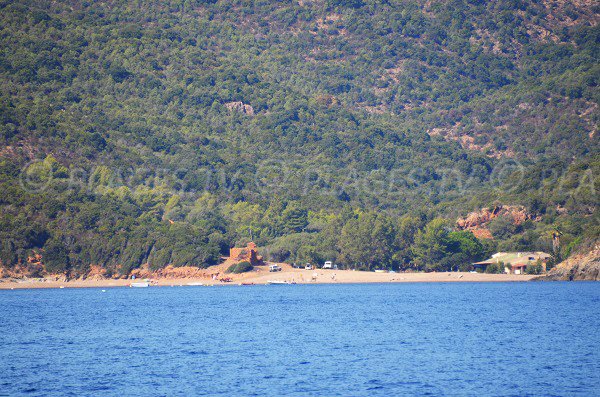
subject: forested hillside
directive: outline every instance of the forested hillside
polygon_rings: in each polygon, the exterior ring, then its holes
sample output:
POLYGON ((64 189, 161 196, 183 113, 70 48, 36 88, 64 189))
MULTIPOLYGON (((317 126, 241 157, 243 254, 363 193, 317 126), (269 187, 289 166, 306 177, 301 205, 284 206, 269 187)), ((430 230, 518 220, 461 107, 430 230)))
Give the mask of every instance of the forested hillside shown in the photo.
POLYGON ((600 161, 598 132, 600 91, 600 5, 594 1, 507 0, 405 1, 338 0, 250 1, 1 1, 0 6, 0 210, 1 266, 27 271, 84 273, 92 264, 123 274, 147 262, 154 269, 169 265, 214 265, 232 245, 254 239, 273 260, 319 262, 332 259, 344 267, 446 269, 481 259, 494 250, 552 250, 552 233, 560 232, 562 247, 557 256, 566 256, 580 241, 600 236, 597 213, 600 161), (456 228, 456 219, 472 211, 501 204, 524 206, 529 215, 521 223, 500 216, 487 225, 494 239, 479 240, 469 231, 456 228))

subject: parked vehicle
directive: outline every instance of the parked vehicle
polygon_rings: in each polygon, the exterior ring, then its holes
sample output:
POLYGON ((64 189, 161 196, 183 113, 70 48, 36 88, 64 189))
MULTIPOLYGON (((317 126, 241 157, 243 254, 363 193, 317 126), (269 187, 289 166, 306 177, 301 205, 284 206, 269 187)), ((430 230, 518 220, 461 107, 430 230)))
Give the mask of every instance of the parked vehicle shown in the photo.
POLYGON ((306 264, 305 269, 306 270, 313 270, 313 266, 310 264, 306 264))
POLYGON ((333 265, 331 261, 326 261, 323 266, 322 269, 333 269, 333 265))
POLYGON ((280 266, 276 265, 270 265, 269 270, 269 272, 275 272, 280 271, 283 269, 280 266))

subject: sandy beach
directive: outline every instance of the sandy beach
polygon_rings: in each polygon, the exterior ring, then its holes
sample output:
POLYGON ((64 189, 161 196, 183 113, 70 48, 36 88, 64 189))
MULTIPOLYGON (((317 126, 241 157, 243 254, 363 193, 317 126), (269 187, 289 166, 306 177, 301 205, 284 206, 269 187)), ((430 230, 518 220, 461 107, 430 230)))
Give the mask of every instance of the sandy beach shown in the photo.
MULTIPOLYGON (((231 278, 231 282, 224 282, 207 277, 165 278, 149 278, 152 286, 238 285, 267 284, 272 281, 302 284, 372 283, 460 282, 522 282, 530 280, 537 276, 531 275, 487 274, 479 273, 457 272, 419 273, 410 272, 404 273, 386 273, 346 270, 326 270, 322 269, 312 270, 296 269, 286 264, 280 264, 283 270, 278 272, 269 272, 267 266, 256 267, 253 271, 242 274, 223 274, 218 278, 231 278)), ((129 287, 132 282, 138 282, 142 280, 116 279, 80 279, 68 281, 35 278, 37 279, 0 279, 0 289, 53 288, 98 288, 129 287)))

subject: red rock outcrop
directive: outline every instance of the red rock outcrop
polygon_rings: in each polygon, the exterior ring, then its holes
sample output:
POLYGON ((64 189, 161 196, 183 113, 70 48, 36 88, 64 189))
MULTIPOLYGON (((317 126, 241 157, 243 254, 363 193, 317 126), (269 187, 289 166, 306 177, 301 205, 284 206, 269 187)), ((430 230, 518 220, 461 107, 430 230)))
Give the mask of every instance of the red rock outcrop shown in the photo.
POLYGON ((45 267, 42 262, 42 256, 38 253, 34 252, 31 256, 28 257, 26 263, 20 263, 15 266, 8 268, 4 267, 0 265, 0 278, 34 278, 43 277, 46 273, 45 267))
POLYGON ((174 279, 197 278, 210 278, 213 272, 211 272, 206 269, 190 266, 175 267, 171 265, 165 267, 154 271, 151 271, 147 263, 141 267, 131 271, 130 276, 134 276, 139 279, 152 278, 174 279))
POLYGON ((529 212, 528 212, 524 206, 498 205, 492 208, 484 208, 479 211, 470 212, 465 218, 459 218, 456 223, 458 230, 471 230, 477 238, 486 238, 491 239, 493 237, 487 226, 491 220, 501 216, 506 216, 511 217, 514 225, 519 225, 528 220, 538 221, 540 219, 529 212))
POLYGON ((98 280, 102 280, 108 278, 106 269, 98 265, 91 265, 89 271, 81 278, 85 279, 98 280))
POLYGON ((546 276, 539 277, 538 280, 551 281, 557 280, 584 281, 600 281, 600 244, 598 241, 589 252, 576 254, 570 257, 553 268, 549 272, 546 276))
POLYGON ((84 280, 125 279, 134 276, 141 279, 148 278, 182 279, 187 278, 210 278, 214 275, 218 275, 225 272, 230 265, 244 261, 248 261, 254 266, 264 265, 263 257, 258 254, 257 245, 250 241, 246 247, 240 248, 231 248, 230 257, 222 264, 205 269, 192 266, 175 267, 170 265, 158 270, 151 270, 149 264, 134 269, 128 274, 124 274, 121 266, 116 266, 112 271, 99 265, 90 265, 89 270, 83 273, 53 274, 48 274, 42 262, 42 255, 35 253, 29 257, 26 263, 7 268, 0 266, 0 278, 30 278, 43 277, 57 281, 69 278, 78 278, 84 280))
POLYGON ((488 229, 484 228, 477 228, 470 230, 477 239, 493 239, 493 235, 492 234, 488 229))
POLYGON ((253 114, 254 116, 254 110, 252 106, 239 101, 236 102, 229 102, 224 104, 224 105, 228 110, 237 112, 252 116, 253 114))
POLYGON ((238 263, 244 261, 248 261, 254 266, 259 266, 264 264, 263 257, 258 255, 257 247, 255 243, 249 242, 246 247, 242 248, 230 248, 230 255, 229 260, 233 263, 238 263))

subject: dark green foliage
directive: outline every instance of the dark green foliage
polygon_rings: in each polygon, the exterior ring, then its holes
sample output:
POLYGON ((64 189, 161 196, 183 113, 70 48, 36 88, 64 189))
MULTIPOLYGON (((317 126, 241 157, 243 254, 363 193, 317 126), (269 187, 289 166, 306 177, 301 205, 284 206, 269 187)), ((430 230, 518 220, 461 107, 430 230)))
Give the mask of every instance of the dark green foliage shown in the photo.
POLYGON ((487 266, 485 270, 485 273, 494 274, 501 274, 505 273, 505 265, 502 261, 498 263, 493 263, 487 266))
POLYGON ((460 231, 456 232, 450 232, 448 235, 448 244, 447 246, 450 252, 457 253, 464 253, 469 261, 474 261, 486 255, 485 249, 482 243, 469 231, 460 231))
POLYGON ((302 209, 290 207, 288 206, 283 212, 282 216, 286 231, 288 233, 301 232, 308 224, 308 219, 307 221, 308 212, 302 209))
POLYGON ((363 6, 364 6, 364 2, 361 0, 328 0, 328 5, 332 7, 340 7, 359 8, 363 6))
POLYGON ((418 231, 415 235, 412 249, 416 266, 421 269, 438 271, 443 270, 457 270, 464 266, 483 259, 489 254, 489 250, 469 231, 450 231, 445 220, 437 218, 428 223, 422 231, 418 231))
POLYGON ((48 272, 51 273, 63 273, 69 269, 69 258, 67 249, 62 241, 54 239, 50 239, 44 246, 43 259, 44 257, 44 263, 48 272))
POLYGON ((382 215, 378 216, 374 213, 360 213, 357 217, 349 219, 342 229, 338 245, 340 252, 340 257, 336 260, 345 267, 354 268, 364 268, 368 269, 379 268, 392 268, 393 264, 394 240, 394 229, 389 219, 382 215))
POLYGON ((252 270, 253 266, 248 262, 244 261, 239 263, 229 266, 226 272, 228 273, 232 273, 237 274, 247 272, 252 270))
POLYGON ((283 248, 279 248, 279 249, 272 250, 269 254, 271 260, 277 262, 283 262, 287 260, 290 256, 291 252, 287 249, 283 248))
POLYGON ((519 232, 522 231, 522 227, 519 225, 515 225, 513 221, 510 216, 502 216, 492 220, 490 223, 489 228, 493 236, 499 239, 504 240, 509 238, 519 232))
POLYGON ((459 267, 496 249, 514 250, 549 249, 549 229, 561 228, 566 256, 579 236, 597 238, 598 137, 598 27, 589 22, 595 11, 587 5, 546 8, 542 3, 503 1, 436 2, 347 0, 318 2, 250 2, 205 0, 188 2, 145 2, 142 6, 88 1, 74 7, 62 2, 4 2, 0 16, 0 213, 1 261, 4 266, 23 264, 32 253, 50 254, 51 267, 83 271, 93 263, 119 273, 148 263, 153 267, 215 264, 232 244, 251 239, 268 248, 273 259, 317 263, 330 259, 346 267, 444 269, 459 267), (542 221, 516 226, 502 217, 489 224, 497 242, 488 246, 453 228, 456 217, 495 202, 527 205, 542 221))
POLYGON ((541 262, 539 261, 532 265, 529 265, 526 269, 526 274, 531 274, 538 275, 542 273, 543 271, 543 266, 541 262))
POLYGON ((108 74, 112 77, 114 81, 120 83, 127 79, 131 74, 127 69, 122 66, 117 66, 111 65, 111 66, 108 70, 108 74))

